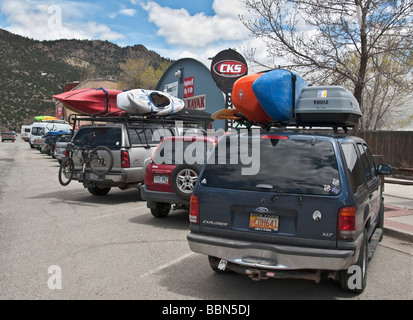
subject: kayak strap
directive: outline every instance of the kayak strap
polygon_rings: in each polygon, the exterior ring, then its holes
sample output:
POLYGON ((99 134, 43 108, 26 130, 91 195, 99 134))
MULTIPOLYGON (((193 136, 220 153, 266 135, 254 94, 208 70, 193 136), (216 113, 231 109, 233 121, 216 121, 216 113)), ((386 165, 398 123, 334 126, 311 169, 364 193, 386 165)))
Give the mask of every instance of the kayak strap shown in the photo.
POLYGON ((109 92, 102 87, 100 88, 94 89, 97 90, 102 90, 106 95, 106 115, 109 111, 109 92))

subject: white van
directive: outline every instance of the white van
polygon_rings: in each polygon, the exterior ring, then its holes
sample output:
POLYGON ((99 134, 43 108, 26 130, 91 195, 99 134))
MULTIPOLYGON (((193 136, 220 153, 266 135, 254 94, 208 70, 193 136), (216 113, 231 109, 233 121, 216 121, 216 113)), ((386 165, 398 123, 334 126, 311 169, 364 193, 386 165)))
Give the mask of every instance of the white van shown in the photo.
POLYGON ((63 121, 57 121, 53 120, 53 121, 34 122, 31 126, 30 139, 29 141, 31 148, 41 148, 44 140, 42 137, 49 131, 64 131, 69 132, 72 130, 72 126, 68 123, 63 121))
POLYGON ((29 125, 23 125, 21 128, 21 139, 27 142, 28 142, 30 138, 31 126, 29 125))

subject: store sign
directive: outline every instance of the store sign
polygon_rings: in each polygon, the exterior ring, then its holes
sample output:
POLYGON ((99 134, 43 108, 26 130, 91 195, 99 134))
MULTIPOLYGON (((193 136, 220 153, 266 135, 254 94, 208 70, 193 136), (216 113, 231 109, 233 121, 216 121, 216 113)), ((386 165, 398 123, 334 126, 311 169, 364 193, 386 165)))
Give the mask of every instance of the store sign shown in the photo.
POLYGON ((178 85, 179 85, 178 81, 175 82, 167 84, 164 86, 164 90, 170 95, 174 97, 178 97, 178 85))
POLYGON ((193 97, 194 95, 194 76, 183 79, 184 80, 184 99, 187 98, 193 97))
POLYGON ((205 110, 206 108, 206 94, 202 95, 201 95, 189 98, 183 100, 185 103, 185 107, 189 109, 201 110, 205 110))
POLYGON ((56 117, 61 118, 64 116, 64 109, 63 105, 58 104, 56 107, 56 117))
POLYGON ((245 75, 247 71, 247 66, 244 64, 240 62, 233 60, 225 60, 217 63, 213 66, 213 71, 218 75, 222 77, 229 78, 239 77, 245 75))
POLYGON ((230 49, 219 52, 215 57, 212 62, 211 67, 211 74, 215 82, 220 89, 222 91, 227 94, 232 92, 232 88, 235 82, 240 78, 248 74, 248 69, 246 61, 243 56, 234 50, 230 49))

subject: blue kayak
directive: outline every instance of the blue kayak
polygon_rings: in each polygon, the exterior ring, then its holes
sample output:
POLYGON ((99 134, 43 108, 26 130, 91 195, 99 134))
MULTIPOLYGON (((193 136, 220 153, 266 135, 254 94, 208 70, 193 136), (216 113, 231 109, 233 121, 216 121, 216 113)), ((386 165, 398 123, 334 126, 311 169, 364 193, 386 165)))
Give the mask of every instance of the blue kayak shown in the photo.
POLYGON ((265 73, 253 83, 252 88, 259 102, 266 113, 276 122, 288 122, 292 120, 295 106, 303 88, 307 86, 306 81, 296 73, 285 70, 278 69, 265 73))

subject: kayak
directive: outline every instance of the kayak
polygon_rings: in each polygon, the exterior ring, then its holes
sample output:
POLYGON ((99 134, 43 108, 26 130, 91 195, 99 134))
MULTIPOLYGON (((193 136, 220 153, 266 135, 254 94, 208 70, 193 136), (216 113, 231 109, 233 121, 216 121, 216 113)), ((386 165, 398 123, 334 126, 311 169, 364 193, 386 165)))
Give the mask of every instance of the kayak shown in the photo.
POLYGON ((211 115, 211 118, 214 120, 241 120, 242 118, 242 117, 236 109, 220 109, 211 115))
POLYGON ((271 117, 265 112, 253 91, 252 86, 255 81, 263 75, 263 73, 258 73, 245 76, 237 80, 234 84, 232 91, 232 102, 235 108, 251 122, 263 123, 267 123, 272 121, 271 117))
POLYGON ((154 90, 138 89, 135 89, 118 94, 117 98, 117 104, 120 109, 131 114, 146 114, 167 115, 171 115, 182 110, 185 106, 184 102, 180 99, 174 97, 165 92, 154 90))
POLYGON ((50 120, 60 120, 56 117, 50 116, 38 116, 34 117, 35 120, 40 122, 50 120))
POLYGON ((116 113, 113 115, 118 115, 118 113, 122 111, 117 107, 116 97, 123 92, 118 90, 100 88, 96 89, 92 88, 87 88, 83 89, 78 89, 52 96, 61 102, 69 109, 77 113, 84 115, 91 115, 96 114, 105 115, 109 113, 116 113))
POLYGON ((271 117, 274 122, 285 123, 291 121, 294 115, 295 106, 303 88, 307 86, 306 81, 296 73, 285 70, 277 69, 264 74, 255 81, 252 86, 252 89, 265 112, 271 117))

